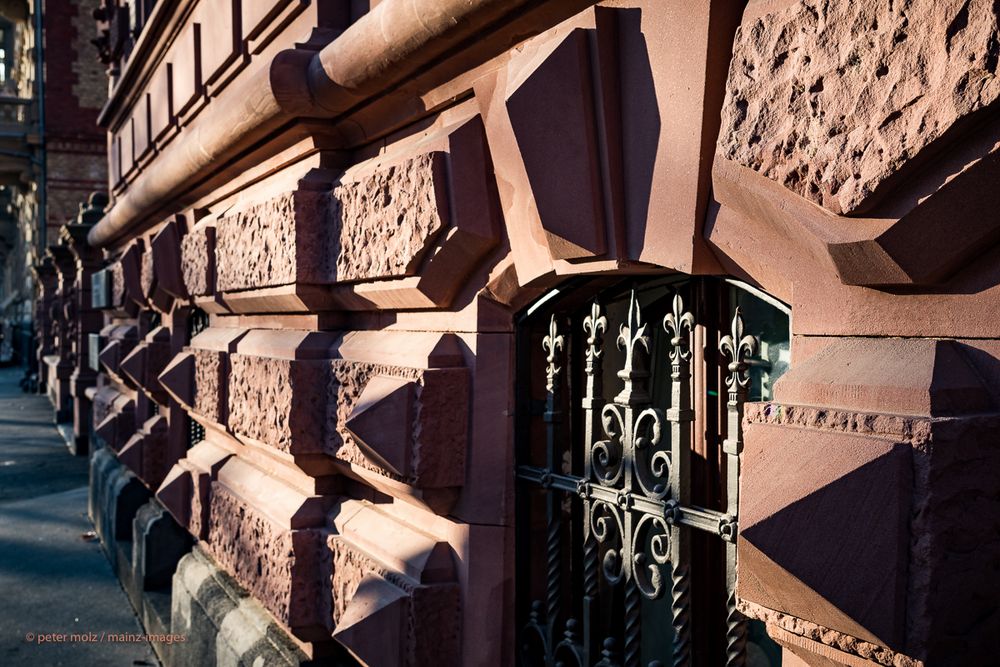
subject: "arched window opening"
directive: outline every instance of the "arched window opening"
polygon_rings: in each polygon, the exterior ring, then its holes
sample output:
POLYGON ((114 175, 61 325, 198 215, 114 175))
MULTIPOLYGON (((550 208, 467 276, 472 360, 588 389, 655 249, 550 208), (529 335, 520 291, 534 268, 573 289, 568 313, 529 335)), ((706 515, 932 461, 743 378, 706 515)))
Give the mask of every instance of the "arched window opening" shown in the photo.
POLYGON ((787 306, 747 284, 716 278, 674 276, 639 280, 586 279, 552 291, 527 310, 518 321, 517 423, 517 597, 519 664, 646 667, 657 665, 779 665, 781 652, 757 624, 751 624, 736 610, 734 593, 742 412, 745 401, 770 400, 775 380, 789 367, 790 312, 787 306))

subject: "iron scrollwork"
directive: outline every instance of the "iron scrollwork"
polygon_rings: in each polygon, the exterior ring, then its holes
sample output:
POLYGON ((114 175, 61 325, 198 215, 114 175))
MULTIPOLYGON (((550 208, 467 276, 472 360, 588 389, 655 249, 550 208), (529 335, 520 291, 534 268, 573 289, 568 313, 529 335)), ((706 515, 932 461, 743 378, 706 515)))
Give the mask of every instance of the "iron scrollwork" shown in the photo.
MULTIPOLYGON (((743 333, 743 317, 737 308, 730 333, 720 341, 720 351, 732 360, 728 366, 728 435, 723 446, 727 457, 727 512, 721 512, 692 506, 690 484, 691 427, 695 417, 691 401, 691 338, 697 324, 678 293, 662 323, 669 340, 670 404, 664 409, 653 405, 649 385, 651 363, 656 357, 635 291, 630 294, 627 319, 619 325, 616 342, 625 359, 617 374, 622 388, 609 403, 602 396, 604 341, 609 319, 596 301, 584 319, 583 476, 564 474, 557 456, 558 424, 561 420, 563 357, 566 340, 554 315, 541 345, 546 353, 546 399, 544 415, 547 445, 546 468, 519 466, 518 477, 546 488, 546 599, 533 603, 521 647, 545 665, 595 665, 599 667, 641 667, 642 599, 658 600, 669 594, 673 631, 673 650, 668 662, 677 667, 691 665, 691 528, 709 531, 727 540, 729 598, 728 665, 744 665, 746 625, 735 608, 735 540, 742 408, 749 380, 747 358, 755 353, 757 340, 743 333), (566 618, 560 634, 563 494, 579 497, 582 506, 583 574, 582 618, 566 618), (602 581, 623 591, 622 644, 613 637, 598 637, 597 616, 602 581)), ((665 664, 653 659, 646 667, 665 664)))

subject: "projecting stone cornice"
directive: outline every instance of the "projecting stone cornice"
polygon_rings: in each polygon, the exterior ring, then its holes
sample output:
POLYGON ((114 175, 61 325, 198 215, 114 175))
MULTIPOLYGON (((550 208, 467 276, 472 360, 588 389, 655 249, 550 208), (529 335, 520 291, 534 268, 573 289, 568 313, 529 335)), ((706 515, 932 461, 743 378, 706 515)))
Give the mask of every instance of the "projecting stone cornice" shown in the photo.
MULTIPOLYGON (((313 41, 300 42, 296 48, 274 53, 253 42, 260 26, 244 21, 243 56, 251 64, 238 76, 223 77, 212 91, 204 84, 218 73, 206 70, 206 46, 194 21, 180 31, 177 43, 183 45, 190 39, 190 53, 178 52, 173 62, 172 117, 161 119, 163 105, 136 99, 131 117, 123 110, 112 120, 112 184, 118 195, 114 205, 88 236, 91 245, 108 247, 192 202, 209 179, 217 184, 220 165, 237 172, 262 163, 294 145, 305 151, 346 149, 353 143, 371 141, 373 131, 386 131, 398 124, 397 111, 383 111, 375 123, 370 117, 353 125, 365 127, 359 136, 356 127, 344 135, 339 123, 291 125, 301 118, 346 120, 377 98, 382 105, 404 108, 410 121, 431 107, 451 103, 464 92, 456 89, 435 103, 421 98, 422 94, 500 53, 559 18, 592 3, 587 0, 532 2, 525 0, 421 0, 414 2, 385 0, 327 44, 330 32, 313 31, 313 41), (529 11, 546 12, 545 22, 524 31, 529 11), (250 56, 260 50, 264 56, 255 63, 250 56), (461 60, 454 58, 458 50, 467 54, 461 60), (416 99, 416 106, 398 102, 416 99)), ((149 92, 154 96, 162 84, 154 73, 149 80, 149 92)), ((258 3, 244 3, 251 14, 258 3)))

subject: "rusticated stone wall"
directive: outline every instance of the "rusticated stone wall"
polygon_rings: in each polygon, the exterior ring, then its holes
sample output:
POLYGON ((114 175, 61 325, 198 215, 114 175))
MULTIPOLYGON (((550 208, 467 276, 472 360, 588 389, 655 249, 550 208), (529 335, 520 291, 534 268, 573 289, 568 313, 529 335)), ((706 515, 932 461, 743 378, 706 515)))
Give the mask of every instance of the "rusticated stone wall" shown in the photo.
POLYGON ((797 2, 741 27, 737 35, 720 135, 720 154, 762 174, 839 215, 869 211, 875 198, 924 150, 986 108, 1000 96, 1000 83, 997 79, 1000 10, 987 2, 942 2, 913 0, 891 4, 797 2))
POLYGON ((337 262, 337 279, 343 281, 413 275, 415 261, 424 254, 430 242, 448 222, 447 193, 445 186, 445 155, 439 151, 410 158, 400 164, 381 169, 354 182, 340 184, 334 191, 340 222, 340 245, 337 262))
MULTIPOLYGON (((734 277, 791 305, 793 356, 769 403, 745 409, 734 618, 761 621, 790 664, 981 665, 1000 623, 994 613, 998 516, 989 479, 1000 399, 1000 256, 998 231, 997 14, 987 0, 901 0, 890 3, 551 0, 547 3, 379 2, 268 3, 200 0, 136 46, 102 116, 110 141, 111 207, 88 238, 104 252, 109 291, 93 405, 95 432, 199 544, 196 561, 211 558, 253 597, 304 655, 344 654, 370 665, 513 665, 529 610, 515 585, 515 434, 518 328, 525 309, 555 286, 569 299, 583 279, 604 285, 682 274, 734 277)), ((113 16, 102 28, 102 55, 115 64, 113 16)), ((712 442, 700 461, 718 459, 712 442)))

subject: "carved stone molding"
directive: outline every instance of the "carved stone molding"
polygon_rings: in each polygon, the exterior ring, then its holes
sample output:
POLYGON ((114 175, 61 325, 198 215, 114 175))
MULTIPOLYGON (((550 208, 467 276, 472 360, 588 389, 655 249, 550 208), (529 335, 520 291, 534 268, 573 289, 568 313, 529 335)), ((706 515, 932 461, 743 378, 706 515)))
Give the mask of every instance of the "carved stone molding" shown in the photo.
POLYGON ((333 637, 365 663, 390 666, 457 665, 461 662, 461 620, 459 590, 450 545, 380 512, 377 507, 361 501, 345 500, 337 505, 331 515, 331 533, 328 542, 332 557, 332 613, 334 625, 333 637))

